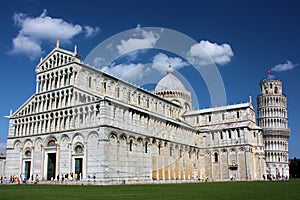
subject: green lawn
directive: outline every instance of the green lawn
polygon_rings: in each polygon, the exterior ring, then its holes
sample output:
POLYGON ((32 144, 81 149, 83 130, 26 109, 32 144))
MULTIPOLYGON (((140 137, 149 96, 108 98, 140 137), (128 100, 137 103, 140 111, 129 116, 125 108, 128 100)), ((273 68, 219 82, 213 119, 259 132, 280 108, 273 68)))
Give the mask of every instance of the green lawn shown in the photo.
POLYGON ((41 200, 52 199, 89 199, 93 200, 98 199, 175 199, 217 199, 221 200, 226 199, 254 199, 258 200, 263 199, 292 199, 290 200, 300 199, 300 180, 290 180, 288 181, 271 181, 249 182, 225 182, 185 184, 166 184, 144 185, 129 185, 103 186, 55 185, 0 185, 0 199, 6 200, 13 199, 21 200, 28 199, 32 200, 37 199, 41 200))

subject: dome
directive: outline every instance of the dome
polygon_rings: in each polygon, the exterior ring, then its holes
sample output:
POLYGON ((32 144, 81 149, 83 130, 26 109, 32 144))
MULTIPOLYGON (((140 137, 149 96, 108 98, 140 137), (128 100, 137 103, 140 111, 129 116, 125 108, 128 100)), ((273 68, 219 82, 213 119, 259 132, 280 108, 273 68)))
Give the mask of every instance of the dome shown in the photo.
POLYGON ((173 71, 170 67, 167 72, 167 75, 161 79, 158 83, 155 88, 155 92, 166 90, 174 90, 187 91, 185 87, 181 81, 175 76, 173 75, 173 71))

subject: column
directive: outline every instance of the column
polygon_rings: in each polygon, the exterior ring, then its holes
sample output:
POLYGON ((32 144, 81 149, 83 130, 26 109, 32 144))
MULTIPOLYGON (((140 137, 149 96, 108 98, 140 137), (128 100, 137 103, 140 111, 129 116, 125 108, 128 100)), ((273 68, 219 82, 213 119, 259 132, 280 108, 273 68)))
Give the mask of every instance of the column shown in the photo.
POLYGON ((30 122, 31 124, 30 128, 31 126, 31 131, 30 132, 32 136, 34 134, 35 122, 33 121, 30 122))
POLYGON ((20 147, 19 150, 19 167, 20 165, 19 169, 19 173, 14 175, 18 176, 17 177, 24 172, 22 171, 24 170, 22 170, 24 166, 23 165, 22 154, 23 156, 22 149, 24 147, 20 147))
POLYGON ((38 129, 39 125, 38 127, 39 122, 37 118, 36 117, 35 124, 35 129, 34 134, 36 134, 40 131, 38 129))
POLYGON ((69 92, 68 97, 67 106, 71 106, 71 102, 72 94, 73 93, 69 92))
POLYGON ((222 169, 221 161, 221 157, 222 151, 218 152, 218 155, 219 167, 220 179, 223 180, 222 169))
POLYGON ((22 136, 23 134, 23 123, 20 123, 19 126, 19 136, 22 136))
POLYGON ((33 179, 35 178, 34 173, 35 169, 34 166, 35 168, 34 159, 35 161, 34 156, 34 149, 36 148, 32 147, 31 148, 31 163, 30 176, 30 180, 32 175, 33 179))
POLYGON ((57 80, 58 84, 58 85, 57 89, 58 88, 62 87, 61 78, 62 80, 62 73, 61 75, 59 71, 58 74, 59 72, 58 77, 58 82, 57 80))
POLYGON ((40 90, 40 92, 43 92, 44 90, 44 80, 41 76, 40 90))
POLYGON ((251 167, 250 164, 250 151, 249 147, 245 149, 245 156, 246 170, 246 177, 249 177, 247 178, 251 177, 251 173, 250 168, 251 167))
POLYGON ((61 128, 60 126, 61 122, 60 124, 61 120, 61 118, 58 114, 57 123, 57 130, 60 130, 61 128))
POLYGON ((87 165, 88 161, 87 163, 88 159, 88 143, 86 142, 84 142, 84 153, 83 164, 82 168, 83 166, 82 172, 83 170, 82 176, 82 180, 84 177, 85 179, 87 174, 87 170, 88 166, 87 165))
POLYGON ((68 173, 72 172, 72 143, 70 142, 68 146, 69 148, 69 172, 68 173))
POLYGON ((39 91, 39 83, 40 83, 38 79, 36 81, 36 93, 40 92, 39 91))
POLYGON ((49 97, 49 106, 48 110, 52 110, 54 108, 52 107, 53 99, 51 95, 49 97))
POLYGON ((59 169, 60 169, 59 165, 60 167, 60 144, 56 144, 56 149, 57 147, 56 154, 56 168, 55 177, 53 177, 55 180, 56 176, 60 173, 59 169))
POLYGON ((65 124, 67 130, 68 129, 70 128, 70 117, 68 113, 66 116, 67 120, 66 118, 66 126, 65 124))
POLYGON ((66 75, 64 71, 63 70, 62 77, 62 84, 61 82, 62 87, 63 87, 67 86, 65 84, 65 75, 66 75))

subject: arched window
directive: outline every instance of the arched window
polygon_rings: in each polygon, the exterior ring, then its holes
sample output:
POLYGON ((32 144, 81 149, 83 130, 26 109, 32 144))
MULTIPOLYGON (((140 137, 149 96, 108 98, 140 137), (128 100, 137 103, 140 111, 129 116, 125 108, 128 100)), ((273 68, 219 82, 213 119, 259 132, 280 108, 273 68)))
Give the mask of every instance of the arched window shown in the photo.
POLYGON ((216 151, 214 154, 214 161, 217 162, 218 162, 218 153, 216 151))
POLYGON ((92 80, 92 78, 90 77, 88 77, 88 87, 91 88, 92 80))
POLYGON ((161 150, 161 144, 158 144, 158 153, 160 156, 161 150))
POLYGON ((182 149, 180 147, 179 155, 180 153, 180 159, 182 156, 182 149))
POLYGON ((240 138, 240 131, 241 130, 237 129, 237 137, 240 138))
POLYGON ((131 141, 130 139, 129 150, 132 151, 133 143, 132 139, 131 141))
POLYGON ((106 82, 104 82, 103 85, 104 92, 106 92, 106 82))
POLYGON ((120 95, 120 88, 118 86, 116 89, 116 95, 119 99, 120 95))
POLYGON ((274 93, 277 94, 278 93, 278 89, 277 85, 274 89, 274 93))
POLYGON ((140 105, 141 101, 141 99, 139 95, 137 101, 138 105, 140 105))
POLYGON ((145 153, 148 153, 148 142, 145 142, 145 153))
POLYGON ((128 92, 128 100, 130 103, 131 99, 131 92, 128 92))
POLYGON ((241 112, 237 111, 237 118, 240 118, 240 113, 241 112))

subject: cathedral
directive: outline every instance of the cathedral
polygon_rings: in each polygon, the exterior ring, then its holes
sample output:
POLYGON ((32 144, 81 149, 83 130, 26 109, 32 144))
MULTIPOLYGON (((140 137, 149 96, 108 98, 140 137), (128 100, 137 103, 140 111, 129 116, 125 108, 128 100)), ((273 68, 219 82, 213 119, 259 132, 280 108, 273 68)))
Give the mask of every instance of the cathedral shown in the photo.
POLYGON ((83 63, 76 51, 70 51, 60 48, 59 44, 43 59, 41 59, 35 70, 36 74, 36 92, 13 113, 9 117, 9 130, 7 140, 5 176, 22 175, 27 179, 37 177, 45 181, 61 176, 71 176, 78 180, 85 181, 92 177, 99 183, 106 184, 135 183, 159 183, 206 181, 249 180, 260 180, 268 174, 288 176, 288 146, 289 130, 287 126, 287 115, 286 98, 282 93, 281 82, 277 80, 265 80, 260 84, 262 94, 258 96, 259 118, 257 125, 255 111, 251 99, 245 103, 196 110, 192 110, 191 94, 169 67, 166 74, 157 84, 154 91, 150 92, 83 63))

